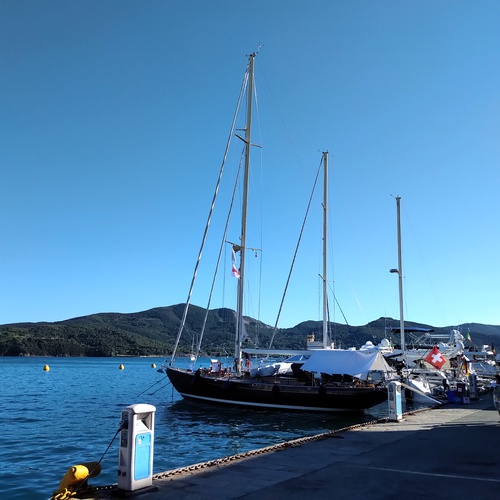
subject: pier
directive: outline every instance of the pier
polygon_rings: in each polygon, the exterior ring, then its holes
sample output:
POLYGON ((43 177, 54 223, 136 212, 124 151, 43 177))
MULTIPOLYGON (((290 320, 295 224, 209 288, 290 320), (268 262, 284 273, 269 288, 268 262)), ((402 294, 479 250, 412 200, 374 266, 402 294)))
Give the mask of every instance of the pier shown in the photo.
MULTIPOLYGON (((400 498, 409 499, 425 499, 435 497, 462 499, 500 499, 500 416, 493 407, 491 395, 482 395, 480 399, 467 404, 446 404, 429 409, 406 413, 400 422, 383 420, 289 442, 252 452, 154 475, 153 484, 158 490, 134 496, 140 500, 180 499, 185 500, 228 499, 263 500, 269 499, 306 500, 338 499, 365 500, 400 498)), ((108 487, 97 488, 93 499, 116 498, 117 491, 108 487)))

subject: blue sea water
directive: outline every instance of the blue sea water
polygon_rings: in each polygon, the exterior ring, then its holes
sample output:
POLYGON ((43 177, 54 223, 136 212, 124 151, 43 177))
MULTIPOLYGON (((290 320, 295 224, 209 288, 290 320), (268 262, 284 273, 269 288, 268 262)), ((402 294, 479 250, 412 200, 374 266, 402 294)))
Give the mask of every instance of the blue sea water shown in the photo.
POLYGON ((104 455, 101 474, 89 481, 91 485, 110 485, 117 482, 117 473, 119 441, 113 439, 119 427, 122 409, 132 404, 145 403, 156 406, 154 473, 227 456, 301 437, 320 433, 387 416, 387 404, 382 404, 362 414, 346 415, 287 413, 212 407, 184 401, 169 384, 165 374, 160 373, 152 365, 160 366, 165 360, 158 358, 73 358, 0 357, 1 382, 0 387, 0 495, 2 499, 49 499, 70 466, 87 461, 97 461, 104 455), (50 367, 49 371, 42 370, 46 364, 50 367))

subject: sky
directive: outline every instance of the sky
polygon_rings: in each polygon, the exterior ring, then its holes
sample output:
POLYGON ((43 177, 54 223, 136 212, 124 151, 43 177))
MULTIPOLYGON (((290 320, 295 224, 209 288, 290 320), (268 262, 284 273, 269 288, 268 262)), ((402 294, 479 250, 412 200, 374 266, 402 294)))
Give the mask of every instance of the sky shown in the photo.
MULTIPOLYGON (((186 302, 249 53, 255 52, 256 108, 253 119, 251 173, 248 246, 259 249, 248 257, 245 314, 274 326, 322 151, 329 151, 329 238, 327 282, 330 293, 330 320, 359 326, 382 317, 399 318, 398 278, 388 270, 398 267, 396 197, 401 196, 402 266, 405 320, 440 327, 473 322, 500 326, 500 29, 500 3, 495 0, 273 0, 106 0, 45 0, 3 0, 0 5, 0 323, 58 321, 101 312, 131 313, 186 302)), ((305 320, 321 320, 321 198, 315 193, 278 325, 289 328, 305 320)), ((205 307, 242 145, 236 138, 228 160, 206 246, 190 303, 205 307)), ((223 263, 210 307, 235 307, 236 278, 232 277, 230 248, 224 244, 223 263)), ((233 215, 227 240, 239 240, 239 215, 233 215)))

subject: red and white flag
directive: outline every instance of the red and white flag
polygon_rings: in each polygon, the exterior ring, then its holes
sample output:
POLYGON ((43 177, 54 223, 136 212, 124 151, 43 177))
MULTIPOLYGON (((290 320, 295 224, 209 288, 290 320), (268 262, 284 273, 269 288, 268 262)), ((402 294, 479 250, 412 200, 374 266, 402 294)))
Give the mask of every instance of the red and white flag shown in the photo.
POLYGON ((240 273, 236 265, 236 255, 234 249, 232 249, 232 275, 237 278, 239 279, 240 277, 240 273))
POLYGON ((446 359, 445 358, 436 346, 433 347, 433 348, 424 360, 438 369, 442 369, 440 368, 446 363, 446 359))

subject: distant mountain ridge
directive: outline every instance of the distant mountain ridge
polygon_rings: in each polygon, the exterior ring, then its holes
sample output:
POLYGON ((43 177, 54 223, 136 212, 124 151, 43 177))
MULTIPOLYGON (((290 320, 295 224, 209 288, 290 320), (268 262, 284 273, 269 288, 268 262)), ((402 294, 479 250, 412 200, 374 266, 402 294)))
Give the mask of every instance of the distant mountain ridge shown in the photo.
MULTIPOLYGON (((184 303, 170 306, 156 308, 136 313, 101 313, 55 322, 21 323, 0 325, 0 356, 21 356, 25 355, 44 356, 166 356, 172 352, 178 332, 184 308, 184 303)), ((384 337, 390 338, 395 344, 399 344, 399 335, 391 332, 390 327, 399 328, 399 320, 382 317, 363 326, 353 326, 330 322, 331 333, 336 347, 359 347, 369 341, 377 343, 384 337)), ((234 349, 234 333, 235 311, 224 308, 209 310, 201 352, 207 355, 231 355, 234 349)), ((307 335, 313 333, 319 338, 322 330, 322 322, 309 320, 290 328, 279 328, 276 333, 273 348, 304 349, 307 335)), ((206 310, 191 304, 178 351, 181 355, 195 352, 206 310)), ((500 343, 500 326, 470 323, 458 326, 464 335, 469 331, 475 346, 500 343)), ((268 347, 273 331, 272 327, 252 318, 245 317, 248 338, 243 347, 268 347)), ((436 334, 449 335, 454 326, 434 328, 436 334)), ((407 328, 413 326, 433 328, 429 325, 410 322, 404 322, 407 328)))

